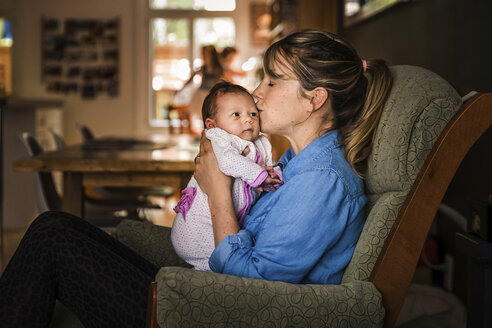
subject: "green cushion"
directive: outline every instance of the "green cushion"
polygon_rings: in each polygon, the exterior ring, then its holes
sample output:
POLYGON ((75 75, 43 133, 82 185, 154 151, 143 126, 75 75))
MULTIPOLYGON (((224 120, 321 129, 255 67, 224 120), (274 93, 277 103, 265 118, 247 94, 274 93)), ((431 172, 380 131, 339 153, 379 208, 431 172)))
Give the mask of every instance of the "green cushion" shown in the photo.
POLYGON ((173 266, 191 267, 176 254, 172 245, 170 236, 171 228, 154 225, 146 221, 138 221, 125 219, 117 226, 115 236, 117 239, 158 267, 173 266))
POLYGON ((462 105, 461 98, 451 85, 433 72, 414 66, 392 66, 391 71, 393 78, 393 86, 386 102, 376 134, 372 152, 369 156, 365 184, 369 202, 367 208, 368 216, 351 261, 346 269, 342 282, 368 279, 387 236, 406 197, 419 171, 442 130, 462 105))
POLYGON ((381 327, 384 319, 384 310, 381 303, 381 296, 371 282, 356 281, 342 285, 300 285, 246 278, 239 278, 234 276, 174 267, 160 269, 156 277, 158 296, 158 322, 161 327, 304 327, 381 327))

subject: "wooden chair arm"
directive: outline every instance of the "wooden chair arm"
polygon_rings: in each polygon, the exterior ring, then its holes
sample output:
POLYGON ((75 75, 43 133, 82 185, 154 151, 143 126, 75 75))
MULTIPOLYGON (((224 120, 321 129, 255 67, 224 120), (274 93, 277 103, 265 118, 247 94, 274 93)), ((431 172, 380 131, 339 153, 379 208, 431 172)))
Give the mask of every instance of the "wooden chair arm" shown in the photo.
POLYGON ((149 288, 148 298, 146 323, 146 327, 149 328, 159 328, 159 326, 157 322, 157 284, 155 281, 150 283, 149 288))

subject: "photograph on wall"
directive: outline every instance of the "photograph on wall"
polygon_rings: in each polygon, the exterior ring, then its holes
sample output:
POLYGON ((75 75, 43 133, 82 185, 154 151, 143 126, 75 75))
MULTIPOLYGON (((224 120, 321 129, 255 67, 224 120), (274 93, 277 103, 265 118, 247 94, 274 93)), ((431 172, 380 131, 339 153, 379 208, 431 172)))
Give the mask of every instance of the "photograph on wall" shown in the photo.
POLYGON ((79 94, 82 99, 93 99, 100 95, 105 95, 113 98, 119 95, 119 18, 105 19, 69 19, 61 20, 54 18, 43 18, 41 22, 42 32, 41 59, 41 77, 48 93, 71 94, 79 94))

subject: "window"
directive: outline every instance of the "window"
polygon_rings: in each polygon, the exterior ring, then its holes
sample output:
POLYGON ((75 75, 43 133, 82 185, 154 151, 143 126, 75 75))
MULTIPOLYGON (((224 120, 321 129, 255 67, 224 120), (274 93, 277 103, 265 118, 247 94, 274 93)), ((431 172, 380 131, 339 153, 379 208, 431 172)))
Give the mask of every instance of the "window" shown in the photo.
POLYGON ((11 30, 11 23, 9 20, 0 17, 0 97, 11 94, 11 49, 13 42, 11 30))
POLYGON ((150 62, 150 113, 149 117, 151 126, 163 126, 188 124, 175 108, 188 103, 193 92, 199 82, 191 83, 183 89, 184 84, 190 77, 194 70, 201 67, 200 46, 212 44, 219 49, 235 45, 235 24, 232 14, 235 9, 235 0, 149 0, 150 62))
POLYGON ((219 11, 233 11, 235 8, 235 0, 150 0, 150 9, 179 9, 196 10, 219 11))

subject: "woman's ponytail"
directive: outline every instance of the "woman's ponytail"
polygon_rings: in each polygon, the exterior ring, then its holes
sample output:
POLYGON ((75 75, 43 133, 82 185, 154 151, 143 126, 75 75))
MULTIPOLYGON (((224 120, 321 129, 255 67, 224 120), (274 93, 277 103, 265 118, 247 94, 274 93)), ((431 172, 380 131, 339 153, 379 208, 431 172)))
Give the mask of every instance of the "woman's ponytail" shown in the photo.
POLYGON ((392 79, 389 69, 383 60, 366 60, 366 70, 365 75, 368 81, 365 96, 365 100, 357 116, 350 122, 344 126, 339 127, 342 133, 342 143, 345 148, 345 155, 347 160, 351 165, 357 174, 362 177, 362 172, 364 171, 367 158, 371 151, 375 133, 377 127, 380 119, 385 101, 391 87, 392 79))
POLYGON ((267 74, 274 77, 278 77, 275 69, 278 63, 282 63, 295 74, 304 90, 312 90, 320 86, 325 88, 329 93, 333 112, 326 113, 325 121, 330 123, 330 129, 339 129, 342 137, 341 143, 345 148, 345 157, 357 174, 362 178, 367 158, 371 151, 375 131, 380 119, 385 100, 390 90, 392 78, 386 63, 382 60, 362 60, 354 48, 345 40, 341 37, 332 33, 318 30, 305 30, 300 32, 294 33, 275 43, 267 49, 264 59, 264 67, 267 74))

